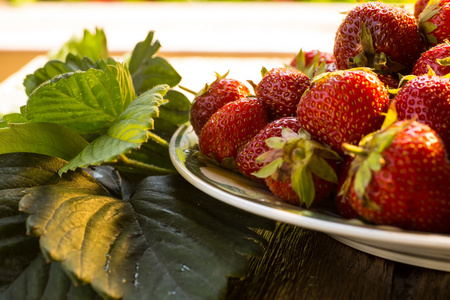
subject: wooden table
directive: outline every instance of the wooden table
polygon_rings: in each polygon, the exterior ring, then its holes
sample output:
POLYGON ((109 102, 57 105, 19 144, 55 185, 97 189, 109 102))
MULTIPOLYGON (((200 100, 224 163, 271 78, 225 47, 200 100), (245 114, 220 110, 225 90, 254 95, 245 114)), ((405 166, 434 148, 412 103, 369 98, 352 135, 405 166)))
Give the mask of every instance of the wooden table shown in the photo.
MULTIPOLYGON (((149 14, 144 26, 136 21, 142 14, 143 4, 134 6, 124 20, 130 23, 120 28, 114 26, 114 18, 102 17, 102 21, 111 34, 112 50, 119 54, 127 51, 145 36, 148 30, 156 30, 158 37, 164 46, 161 53, 170 61, 183 77, 182 85, 198 91, 204 84, 214 79, 214 70, 222 74, 230 69, 230 78, 258 80, 261 66, 269 68, 288 63, 294 54, 302 47, 309 49, 331 50, 333 31, 341 16, 330 17, 350 4, 338 4, 320 5, 284 3, 238 4, 231 6, 219 3, 203 6, 194 3, 181 5, 153 3, 143 6, 158 20, 152 21, 149 14), (181 32, 175 23, 166 22, 162 15, 176 12, 179 22, 184 22, 185 30, 181 32), (323 12, 316 26, 311 27, 312 16, 319 11, 323 12), (263 14, 272 21, 268 23, 260 20, 263 14), (212 23, 210 27, 201 26, 206 19, 212 23), (214 41, 215 45, 205 42, 205 36, 214 41), (260 31, 266 33, 256 38, 253 34, 260 31), (235 21, 229 18, 231 13, 236 17, 235 21), (212 38, 222 35, 222 40, 212 38), (244 36, 235 33, 244 32, 244 36)), ((243 279, 230 279, 227 299, 412 299, 450 299, 450 273, 421 268, 390 261, 361 252, 338 242, 326 234, 279 222, 273 233, 267 233, 268 245, 263 257, 251 259, 249 274, 243 279)), ((82 20, 57 28, 50 22, 39 23, 34 18, 50 10, 57 11, 54 22, 62 22, 58 13, 68 8, 60 4, 43 4, 34 8, 33 15, 29 6, 20 9, 4 6, 0 7, 0 60, 12 60, 6 55, 16 55, 14 68, 4 73, 6 77, 33 58, 31 65, 26 66, 31 70, 43 62, 46 57, 39 56, 67 39, 67 32, 80 31, 82 20), (40 38, 27 32, 28 28, 17 19, 21 14, 30 18, 30 23, 39 24, 42 34, 40 38), (6 21, 14 22, 12 33, 6 27, 6 21)), ((23 70, 3 82, 0 88, 0 95, 17 83, 17 77, 23 76, 23 70)), ((87 11, 79 4, 73 4, 74 15, 79 11, 98 12, 105 8, 96 2, 87 11)), ((23 98, 3 109, 14 111, 27 99, 23 98)), ((123 4, 112 4, 108 9, 117 14, 123 8, 123 4)), ((94 19, 86 17, 85 22, 88 26, 94 25, 94 19)))
POLYGON ((269 245, 266 252, 262 258, 252 259, 251 268, 248 276, 241 280, 230 280, 227 299, 377 299, 381 300, 390 299, 450 299, 450 273, 421 268, 390 261, 361 252, 340 243, 323 233, 313 231, 283 223, 279 223, 274 233, 268 236, 269 240, 269 245))

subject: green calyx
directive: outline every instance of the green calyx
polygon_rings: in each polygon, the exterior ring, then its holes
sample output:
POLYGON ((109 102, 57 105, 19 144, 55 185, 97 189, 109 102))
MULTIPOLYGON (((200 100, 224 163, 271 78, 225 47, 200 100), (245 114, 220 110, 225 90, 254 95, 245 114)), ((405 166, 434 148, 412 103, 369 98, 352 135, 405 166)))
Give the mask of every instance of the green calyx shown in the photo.
POLYGON ((296 69, 300 70, 301 71, 311 79, 317 76, 326 72, 326 59, 321 62, 320 61, 320 52, 318 51, 316 55, 315 55, 311 64, 307 65, 306 66, 306 61, 305 54, 301 48, 298 54, 297 53, 296 62, 297 62, 296 69))
POLYGON ((310 207, 315 197, 315 190, 313 178, 313 174, 321 178, 330 182, 337 183, 338 179, 334 170, 325 159, 332 159, 341 160, 340 155, 321 144, 313 140, 308 132, 301 128, 298 133, 288 128, 282 128, 282 137, 273 137, 266 140, 266 143, 271 149, 257 158, 258 163, 259 161, 267 164, 253 175, 260 178, 266 178, 270 176, 276 180, 283 182, 291 181, 294 191, 298 194, 301 203, 305 203, 306 207, 310 207))
POLYGON ((406 122, 401 126, 393 126, 397 121, 397 113, 395 107, 395 102, 393 102, 385 116, 385 119, 381 129, 362 138, 358 146, 344 143, 343 146, 346 152, 354 157, 350 167, 348 177, 338 194, 345 196, 349 191, 352 181, 354 190, 358 198, 363 200, 365 205, 375 210, 379 209, 375 203, 369 199, 366 190, 372 180, 373 172, 377 172, 381 170, 385 163, 383 156, 383 152, 390 146, 398 133, 404 130, 408 127, 413 120, 406 122))
POLYGON ((198 92, 196 92, 190 89, 183 86, 179 85, 179 88, 189 93, 194 95, 196 97, 201 96, 208 92, 210 88, 211 85, 218 81, 223 79, 227 77, 229 73, 229 71, 228 70, 225 74, 221 75, 219 73, 215 72, 216 78, 211 84, 206 83, 204 87, 198 92))
POLYGON ((366 67, 372 68, 375 72, 380 73, 393 73, 401 71, 404 67, 403 65, 390 59, 384 52, 379 52, 375 49, 373 39, 371 34, 364 23, 361 24, 360 42, 362 47, 362 51, 353 58, 349 58, 348 63, 349 68, 366 67))
MULTIPOLYGON (((446 66, 450 66, 450 57, 446 57, 441 59, 436 59, 436 62, 440 65, 446 67, 446 66)), ((447 46, 448 47, 450 47, 450 43, 449 40, 446 39, 444 42, 447 46)))
POLYGON ((426 38, 431 44, 437 44, 438 42, 435 36, 434 37, 431 33, 438 28, 438 26, 428 21, 440 12, 441 8, 440 3, 441 5, 441 0, 430 0, 425 8, 420 15, 418 22, 419 30, 426 38))

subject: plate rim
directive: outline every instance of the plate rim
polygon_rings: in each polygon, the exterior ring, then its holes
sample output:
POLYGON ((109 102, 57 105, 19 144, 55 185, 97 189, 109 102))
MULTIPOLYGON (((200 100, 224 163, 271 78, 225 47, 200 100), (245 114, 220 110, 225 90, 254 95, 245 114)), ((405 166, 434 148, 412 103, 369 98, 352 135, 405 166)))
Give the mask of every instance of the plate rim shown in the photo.
POLYGON ((176 169, 186 180, 199 189, 211 196, 223 202, 251 213, 253 213, 273 220, 287 223, 308 229, 322 232, 329 235, 340 236, 355 240, 355 239, 375 242, 389 244, 393 243, 399 246, 412 246, 423 249, 446 250, 450 250, 450 236, 445 234, 407 231, 399 228, 389 227, 395 230, 386 230, 377 225, 366 224, 359 226, 356 224, 350 224, 351 220, 339 222, 321 219, 280 209, 245 199, 227 192, 202 180, 190 172, 179 159, 177 155, 177 147, 176 142, 182 132, 193 132, 190 123, 180 125, 171 138, 169 146, 169 154, 173 164, 176 169))

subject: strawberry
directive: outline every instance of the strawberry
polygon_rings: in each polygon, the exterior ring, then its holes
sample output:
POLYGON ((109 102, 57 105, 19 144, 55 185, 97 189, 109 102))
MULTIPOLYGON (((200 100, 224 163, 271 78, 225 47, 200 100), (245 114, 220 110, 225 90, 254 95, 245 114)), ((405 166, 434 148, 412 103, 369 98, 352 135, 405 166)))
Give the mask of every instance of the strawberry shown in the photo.
POLYGON ((260 178, 265 178, 265 183, 275 196, 286 202, 297 205, 304 205, 309 208, 313 203, 319 203, 324 201, 332 193, 337 182, 336 169, 335 161, 341 159, 336 153, 318 142, 311 139, 311 135, 307 131, 302 128, 297 133, 289 128, 283 128, 281 136, 271 137, 265 141, 270 148, 270 150, 259 156, 257 160, 263 163, 264 167, 252 174, 260 178))
POLYGON ((322 52, 318 50, 302 51, 304 50, 300 49, 299 53, 291 60, 290 65, 306 74, 310 78, 311 78, 324 72, 330 72, 336 70, 333 54, 326 52, 322 52))
POLYGON ((274 68, 268 71, 263 68, 263 77, 257 85, 255 89, 255 94, 262 102, 266 108, 271 121, 284 117, 295 116, 298 103, 303 93, 310 86, 310 79, 302 72, 290 67, 281 67, 279 68, 274 68))
POLYGON ((270 150, 269 146, 265 142, 268 138, 275 137, 281 137, 282 128, 288 128, 296 132, 300 129, 300 125, 296 117, 284 117, 271 122, 250 140, 237 155, 236 160, 236 168, 243 174, 257 181, 264 182, 264 180, 256 177, 251 174, 263 168, 264 164, 256 161, 257 157, 270 150))
POLYGON ((418 20, 420 15, 427 5, 429 1, 430 0, 417 0, 414 4, 414 17, 418 20))
POLYGON ((449 18, 450 20, 450 0, 430 0, 428 4, 422 12, 419 17, 418 21, 419 27, 419 31, 425 36, 427 43, 427 47, 432 47, 443 42, 450 37, 449 18))
POLYGON ((311 134, 313 138, 330 146, 330 148, 342 155, 341 143, 357 144, 363 136, 380 128, 384 118, 383 115, 387 110, 389 103, 389 98, 386 89, 375 73, 368 70, 353 69, 349 70, 332 72, 316 77, 311 86, 304 94, 299 103, 297 113, 300 124, 311 134))
POLYGON ((381 130, 363 138, 359 146, 346 145, 347 149, 356 156, 352 164, 353 174, 349 174, 350 186, 350 202, 352 206, 363 219, 376 224, 396 226, 405 229, 432 232, 450 232, 450 164, 447 158, 443 145, 434 131, 428 126, 420 122, 409 120, 398 121, 388 113, 387 121, 381 130))
POLYGON ((425 48, 419 33, 416 21, 412 13, 404 9, 394 5, 380 2, 369 2, 358 5, 348 12, 336 33, 333 53, 335 58, 337 68, 341 70, 358 67, 369 67, 374 69, 378 73, 396 73, 409 74, 415 62, 419 57, 425 48))
POLYGON ((339 168, 338 173, 338 184, 335 197, 336 201, 336 206, 340 214, 343 218, 350 219, 357 218, 358 214, 351 205, 350 200, 349 194, 346 192, 349 187, 345 185, 351 184, 349 180, 347 180, 354 157, 353 156, 345 155, 342 163, 339 168))
POLYGON ((250 95, 250 90, 245 84, 237 80, 229 78, 226 78, 227 74, 221 76, 216 74, 217 77, 215 81, 209 85, 208 84, 198 93, 196 95, 193 101, 190 111, 190 122, 197 136, 200 134, 201 130, 211 116, 220 108, 227 103, 243 98, 250 95))
POLYGON ((400 81, 398 78, 393 75, 389 74, 377 74, 381 82, 385 85, 387 89, 397 89, 399 85, 400 81))
POLYGON ((268 120, 267 113, 261 101, 255 98, 243 98, 226 104, 213 114, 201 131, 199 138, 199 148, 202 153, 222 164, 229 165, 235 158, 237 154, 246 143, 263 128, 268 124, 268 120))
POLYGON ((437 45, 431 48, 422 54, 414 66, 412 73, 414 75, 421 75, 429 73, 429 67, 433 70, 436 75, 440 76, 444 76, 450 72, 450 44, 447 40, 445 42, 437 45))
POLYGON ((430 126, 440 137, 448 153, 450 154, 450 79, 445 77, 437 76, 432 71, 431 73, 414 77, 403 86, 398 92, 394 99, 399 120, 416 118, 420 122, 430 126))

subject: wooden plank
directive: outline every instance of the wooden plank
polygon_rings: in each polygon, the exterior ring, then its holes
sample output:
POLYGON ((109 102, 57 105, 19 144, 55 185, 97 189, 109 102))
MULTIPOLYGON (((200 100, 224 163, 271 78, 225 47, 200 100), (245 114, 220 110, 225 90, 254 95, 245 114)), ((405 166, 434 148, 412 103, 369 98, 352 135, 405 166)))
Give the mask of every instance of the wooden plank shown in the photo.
POLYGON ((282 223, 280 223, 272 235, 269 234, 269 246, 263 257, 252 260, 249 275, 245 278, 240 280, 230 279, 230 286, 227 299, 387 299, 391 298, 392 282, 395 263, 359 251, 342 244, 325 234, 282 223))

